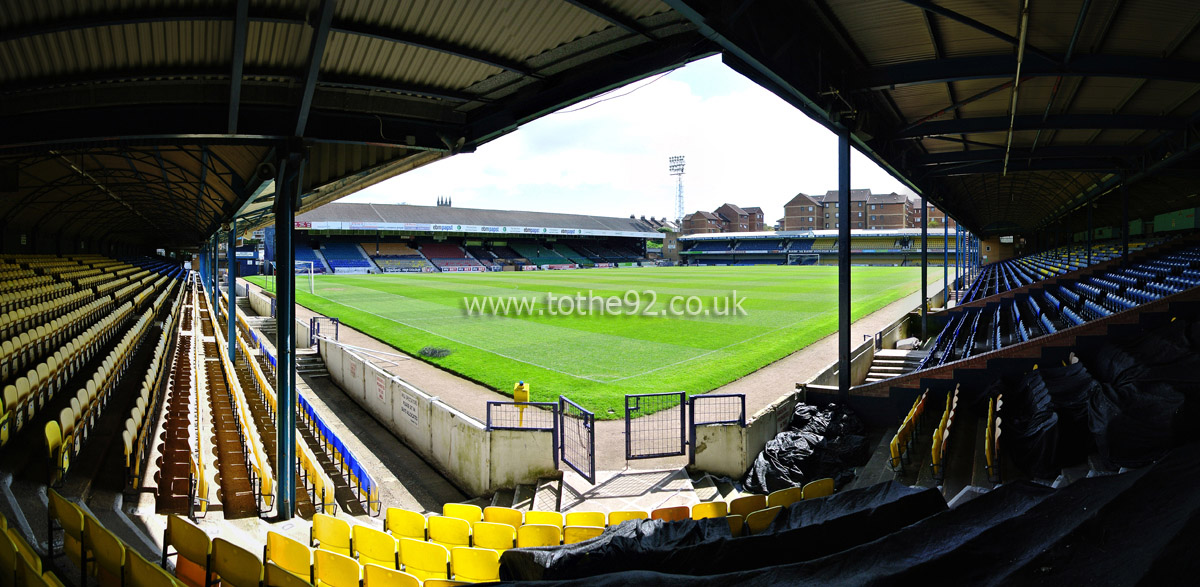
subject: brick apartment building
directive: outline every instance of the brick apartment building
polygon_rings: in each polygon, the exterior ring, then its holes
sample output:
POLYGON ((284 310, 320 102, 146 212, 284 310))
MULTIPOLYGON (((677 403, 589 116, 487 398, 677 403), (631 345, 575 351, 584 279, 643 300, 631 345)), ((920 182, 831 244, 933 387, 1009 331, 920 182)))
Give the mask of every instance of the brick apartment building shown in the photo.
MULTIPOLYGON (((850 207, 845 216, 851 223, 851 229, 896 229, 920 227, 920 204, 914 204, 906 195, 894 193, 875 194, 866 189, 851 189, 850 207)), ((785 231, 800 230, 839 229, 843 216, 836 190, 831 190, 822 195, 797 194, 786 204, 782 227, 785 231)), ((938 221, 942 213, 931 205, 931 223, 938 221)))
POLYGON ((681 228, 683 235, 725 232, 758 232, 764 230, 764 212, 758 207, 742 208, 733 204, 727 203, 712 212, 698 211, 684 217, 681 228))

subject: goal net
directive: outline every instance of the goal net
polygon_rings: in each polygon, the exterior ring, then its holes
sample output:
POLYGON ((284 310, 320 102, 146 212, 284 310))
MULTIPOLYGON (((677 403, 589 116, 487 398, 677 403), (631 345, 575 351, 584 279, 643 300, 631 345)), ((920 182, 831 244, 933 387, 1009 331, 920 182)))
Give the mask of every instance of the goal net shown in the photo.
MULTIPOLYGON (((311 261, 294 261, 294 265, 295 281, 297 290, 302 290, 306 289, 309 294, 315 294, 315 264, 311 261)), ((273 292, 276 291, 276 275, 273 273, 267 276, 266 281, 268 290, 273 292)))
POLYGON ((815 253, 789 253, 787 263, 789 265, 819 265, 820 255, 815 253))

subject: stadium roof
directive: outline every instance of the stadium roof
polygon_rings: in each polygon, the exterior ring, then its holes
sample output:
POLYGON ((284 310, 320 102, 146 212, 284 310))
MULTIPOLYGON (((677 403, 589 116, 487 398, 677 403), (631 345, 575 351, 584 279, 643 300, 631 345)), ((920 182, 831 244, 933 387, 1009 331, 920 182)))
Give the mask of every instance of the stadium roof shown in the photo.
MULTIPOLYGON (((634 233, 657 236, 656 228, 648 222, 633 218, 605 217, 569 214, 462 208, 442 206, 395 205, 339 202, 329 204, 297 216, 297 223, 310 223, 314 229, 320 228, 320 223, 345 223, 347 229, 367 230, 374 229, 402 229, 394 225, 446 225, 450 226, 542 228, 579 230, 583 234, 604 234, 609 232, 634 233)), ((431 230, 414 228, 410 230, 431 230)))
MULTIPOLYGON (((833 130, 849 129, 853 144, 976 233, 1006 233, 1043 228, 1076 211, 1083 203, 1114 192, 1123 179, 1128 184, 1131 219, 1184 207, 1200 179, 1200 168, 1192 155, 1200 146, 1200 4, 1190 0, 1074 0, 1029 2, 1026 21, 1021 2, 970 2, 954 0, 837 0, 744 2, 734 8, 721 0, 666 0, 724 49, 724 61, 833 130)), ((1097 212, 1096 225, 1120 224, 1120 196, 1110 196, 1097 212)))
POLYGON ((9 192, 0 204, 0 223, 45 234, 173 246, 195 244, 232 217, 246 217, 245 230, 267 221, 272 195, 270 165, 286 150, 310 154, 302 181, 302 211, 450 154, 468 151, 550 111, 712 53, 715 47, 698 34, 696 26, 657 0, 524 0, 518 3, 457 0, 284 0, 81 1, 9 0, 0 4, 0 189, 9 192))
MULTIPOLYGON (((820 238, 834 238, 838 236, 838 229, 822 229, 816 230, 744 232, 706 233, 688 235, 678 237, 681 241, 696 240, 752 240, 775 239, 820 238)), ((921 237, 921 228, 908 228, 904 229, 851 229, 851 238, 870 237, 921 237)), ((941 230, 930 230, 928 233, 931 238, 941 236, 941 230)))

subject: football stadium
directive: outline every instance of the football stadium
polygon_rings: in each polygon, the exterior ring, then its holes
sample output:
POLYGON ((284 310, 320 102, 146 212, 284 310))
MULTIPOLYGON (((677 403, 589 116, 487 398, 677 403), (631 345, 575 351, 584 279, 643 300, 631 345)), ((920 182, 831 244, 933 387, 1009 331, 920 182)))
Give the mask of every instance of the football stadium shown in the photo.
MULTIPOLYGON (((295 586, 888 584, 940 580, 960 584, 1194 584, 1200 543, 1200 244, 1195 197, 1200 185, 1200 5, 1187 1, 1071 0, 1064 2, 596 0, 462 1, 321 0, 161 2, 11 0, 0 7, 0 401, 0 586, 269 587, 295 586), (455 163, 550 116, 617 99, 709 57, 775 96, 836 140, 836 182, 818 193, 741 190, 713 210, 684 211, 682 193, 638 192, 644 202, 676 200, 674 217, 647 217, 585 194, 600 214, 566 213, 570 205, 516 206, 499 197, 465 206, 439 194, 436 206, 369 200, 379 187, 455 163), (901 188, 852 183, 851 161, 877 167, 901 188)), ((672 177, 683 174, 683 159, 665 151, 672 177)), ((756 171, 727 166, 748 187, 756 171)))

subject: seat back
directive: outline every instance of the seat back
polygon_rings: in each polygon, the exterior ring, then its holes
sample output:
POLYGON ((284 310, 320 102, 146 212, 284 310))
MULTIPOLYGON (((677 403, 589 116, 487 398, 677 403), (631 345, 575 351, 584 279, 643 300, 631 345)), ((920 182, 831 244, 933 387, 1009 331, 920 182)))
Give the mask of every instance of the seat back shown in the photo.
POLYGON ((767 508, 765 495, 752 495, 740 496, 730 502, 728 512, 732 514, 740 515, 746 517, 753 512, 767 508))
POLYGON ((740 515, 727 515, 726 519, 729 525, 732 537, 738 537, 743 534, 744 526, 744 517, 740 515))
POLYGON ((83 545, 88 551, 92 552, 97 566, 97 574, 101 580, 101 584, 119 584, 124 573, 125 557, 125 546, 118 538, 101 525, 92 517, 86 515, 84 522, 83 545))
POLYGON ((507 524, 480 521, 473 525, 472 530, 473 545, 478 548, 487 548, 499 551, 506 550, 515 547, 515 538, 516 532, 515 528, 507 524))
POLYGON ((215 574, 223 584, 227 584, 233 587, 259 587, 263 579, 263 564, 254 553, 230 542, 222 538, 217 538, 212 541, 212 553, 210 558, 209 575, 215 574))
POLYGON ((144 558, 134 549, 127 549, 124 571, 124 584, 139 587, 177 587, 181 585, 167 572, 163 568, 148 561, 144 558))
POLYGON ((575 526, 569 525, 564 528, 563 539, 563 544, 572 544, 584 541, 601 535, 604 531, 604 527, 592 526, 575 526))
POLYGON ((728 514, 728 503, 719 500, 718 501, 704 502, 694 505, 691 511, 691 517, 697 520, 709 518, 724 517, 728 514))
POLYGON ((467 521, 457 518, 450 518, 442 516, 434 516, 428 519, 429 540, 444 546, 448 549, 463 546, 470 546, 470 540, 471 536, 470 525, 467 521))
POLYGON ((363 587, 421 587, 421 581, 415 576, 395 569, 382 567, 377 565, 369 564, 363 566, 363 587))
POLYGON ((537 524, 526 524, 517 529, 517 548, 548 546, 558 546, 561 542, 561 532, 558 526, 537 524))
POLYGON ((302 578, 294 574, 271 562, 267 562, 264 566, 264 587, 311 587, 311 583, 310 579, 302 578))
POLYGON ((351 529, 349 523, 344 520, 325 514, 318 513, 313 515, 310 544, 318 548, 351 557, 351 529))
POLYGON ((546 511, 535 511, 526 511, 525 520, 525 524, 546 525, 557 526, 560 530, 564 525, 564 517, 560 512, 546 511))
POLYGON ((782 509, 781 505, 768 508, 753 512, 747 517, 745 523, 751 535, 760 533, 766 530, 776 518, 782 509))
POLYGON ((400 508, 387 508, 385 515, 385 530, 398 538, 411 538, 424 541, 426 537, 427 519, 420 513, 400 508))
POLYGON ((433 578, 448 579, 449 551, 444 547, 436 543, 419 541, 408 538, 399 539, 400 559, 405 572, 416 577, 422 581, 433 578))
POLYGON ((565 526, 583 526, 602 527, 606 526, 605 514, 601 512, 568 512, 565 516, 565 526))
POLYGON ((451 568, 455 580, 464 581, 473 583, 482 582, 494 582, 499 581, 499 553, 489 549, 459 547, 451 550, 451 568))
POLYGON ((828 496, 833 494, 835 489, 835 484, 833 478, 823 478, 805 484, 803 488, 803 499, 811 499, 828 496))
POLYGON ((613 526, 618 525, 623 522, 628 520, 649 519, 649 513, 644 511, 614 511, 608 513, 608 525, 613 526))
POLYGON ((443 516, 465 520, 470 524, 483 520, 483 513, 481 508, 475 505, 458 503, 447 503, 443 505, 443 516))
POLYGON ((354 525, 352 532, 353 544, 355 556, 361 565, 375 565, 392 569, 398 569, 398 544, 395 538, 391 535, 376 529, 360 525, 354 525))
POLYGON ((165 568, 169 548, 173 547, 178 555, 175 567, 175 577, 190 585, 206 585, 204 572, 208 566, 208 558, 211 552, 211 542, 206 533, 186 519, 173 514, 168 519, 164 542, 162 563, 165 568))
POLYGON ((301 542, 272 531, 268 531, 265 545, 263 558, 265 563, 272 563, 281 568, 300 577, 304 577, 306 581, 311 581, 312 573, 312 552, 310 548, 301 542))
POLYGON ((777 506, 786 507, 803 499, 803 489, 800 487, 792 487, 776 491, 768 495, 767 500, 767 506, 772 507, 777 506))
POLYGON ((73 503, 67 500, 56 491, 52 489, 47 489, 49 515, 63 530, 63 550, 70 560, 77 566, 81 566, 81 547, 83 535, 84 516, 81 510, 73 503))
POLYGON ((357 561, 347 556, 326 550, 319 549, 314 552, 314 584, 318 586, 339 587, 358 587, 361 577, 360 566, 357 561))
POLYGON ((512 508, 496 506, 490 506, 483 509, 483 521, 491 523, 500 523, 509 525, 515 529, 524 523, 524 515, 522 511, 512 508))
POLYGON ((674 506, 655 509, 651 513, 651 518, 662 520, 666 522, 678 521, 688 519, 690 515, 690 508, 687 506, 674 506))

